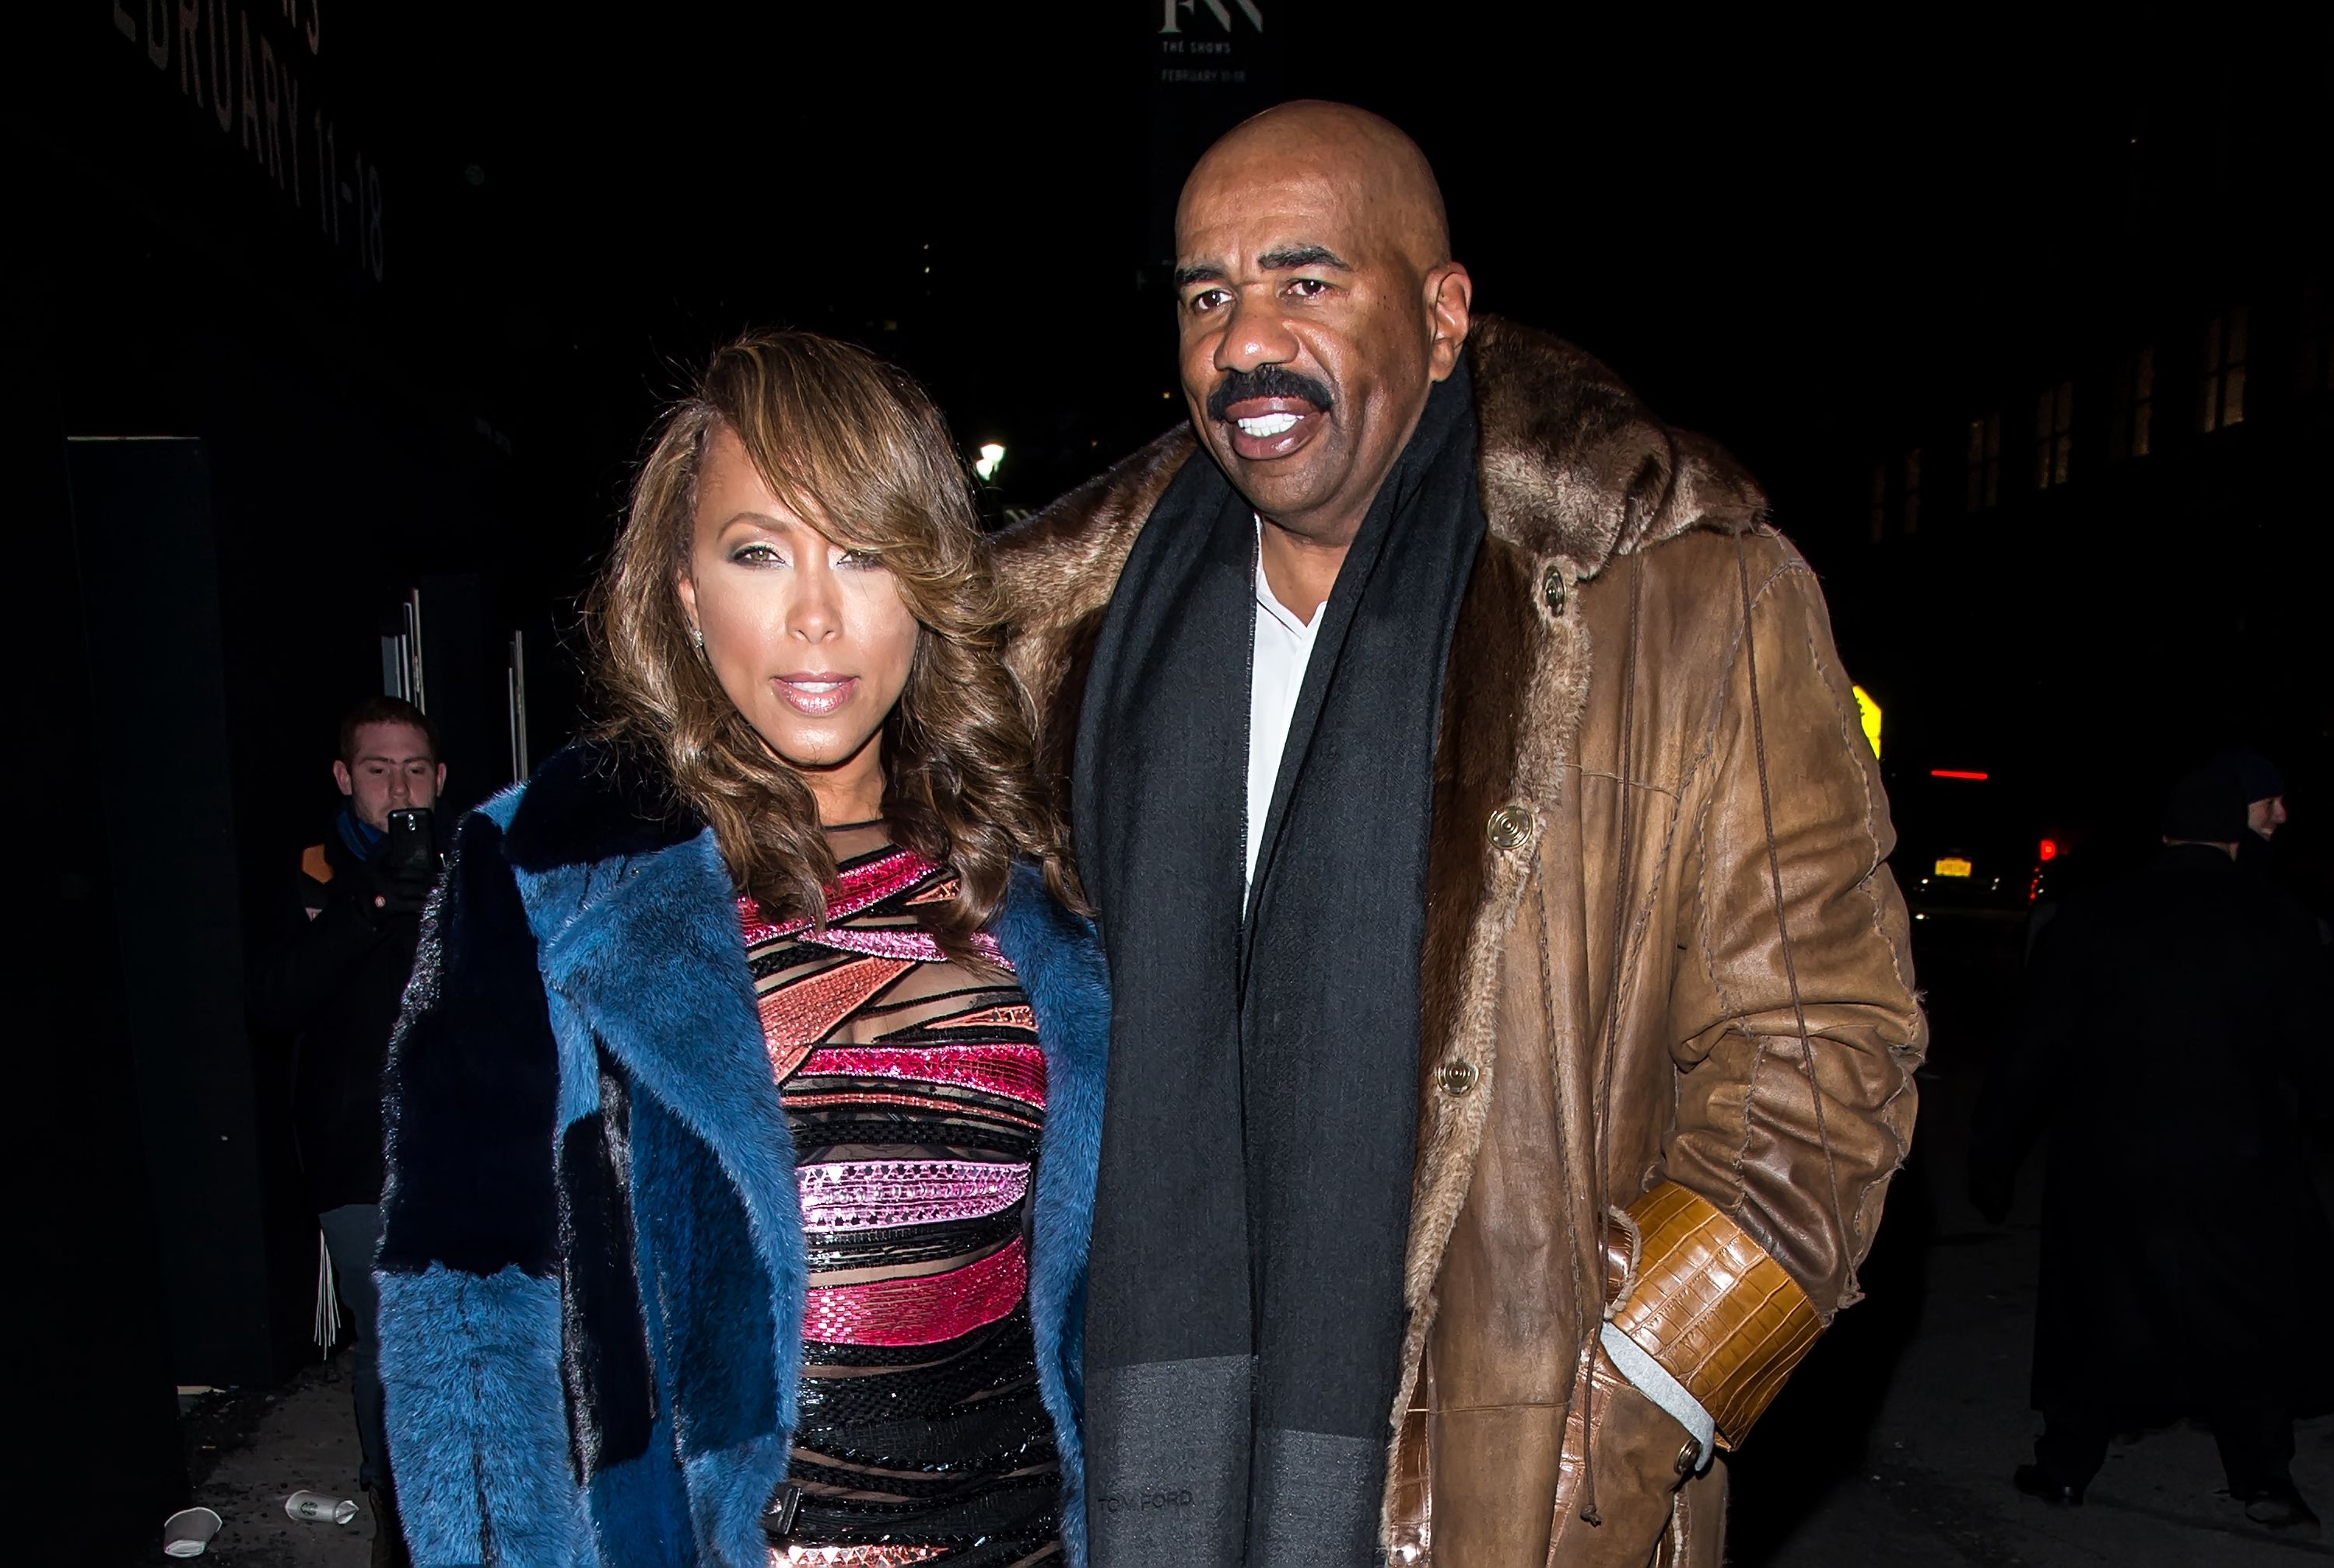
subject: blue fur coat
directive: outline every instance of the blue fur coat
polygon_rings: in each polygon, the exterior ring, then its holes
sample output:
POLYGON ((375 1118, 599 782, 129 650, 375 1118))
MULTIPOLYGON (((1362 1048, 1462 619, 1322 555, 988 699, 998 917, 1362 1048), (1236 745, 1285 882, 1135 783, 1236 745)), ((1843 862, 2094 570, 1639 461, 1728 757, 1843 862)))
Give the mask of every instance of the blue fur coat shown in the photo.
MULTIPOLYGON (((727 871, 708 829, 674 814, 660 781, 603 751, 573 746, 461 823, 446 886, 428 921, 387 1078, 388 1191, 379 1265, 381 1362, 399 1498, 414 1560, 424 1568, 465 1565, 744 1568, 768 1561, 757 1517, 786 1469, 795 1424, 806 1274, 791 1140, 765 1052, 727 871)), ((1029 1293, 1040 1391, 1059 1438, 1069 1563, 1082 1568, 1081 1323, 1108 1031, 1105 967, 1089 927, 1057 906, 1026 866, 990 928, 1028 995, 1048 1069, 1048 1103, 1037 1164, 1029 1293)))

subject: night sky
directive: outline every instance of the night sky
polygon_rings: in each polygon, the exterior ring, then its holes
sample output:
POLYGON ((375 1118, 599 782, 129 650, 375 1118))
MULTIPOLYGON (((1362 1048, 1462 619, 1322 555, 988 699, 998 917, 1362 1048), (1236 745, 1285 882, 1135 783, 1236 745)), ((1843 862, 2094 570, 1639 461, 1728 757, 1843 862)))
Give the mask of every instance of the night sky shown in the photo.
MULTIPOLYGON (((90 0, 50 23, 54 92, 14 104, 30 135, 120 236, 37 261, 123 302, 198 298, 235 332, 283 338, 477 471, 456 508, 481 519, 422 547, 428 570, 493 570, 569 625, 655 412, 719 341, 747 325, 800 325, 863 340, 928 381, 965 442, 1008 448, 986 506, 994 520, 1042 504, 1177 420, 1163 232, 1181 170, 1222 121, 1281 96, 1341 97, 1384 112, 1417 136, 1440 171, 1479 307, 1556 332, 1608 361, 1667 420, 1712 435, 1749 463, 1828 584, 1844 653, 1920 757, 2024 771, 2049 813, 2127 775, 2144 796, 2199 747, 2242 734, 2282 746, 2298 774, 2323 766, 2329 696, 2312 637, 2311 573, 2259 568, 2312 556, 2326 505, 2308 478, 2328 439, 2328 406, 2114 476, 2098 466, 2107 362, 2136 340, 2160 342, 2167 436, 2188 417, 2184 361, 2203 313, 2252 302, 2268 381, 2281 376, 2304 287, 2326 283, 2329 25, 2226 14, 2184 25, 1948 9, 1841 23, 1484 7, 1365 8, 1275 0, 1223 29, 1206 2, 960 8, 675 8, 612 21, 505 7, 348 8, 302 0, 201 0, 194 53, 214 63, 217 19, 283 44, 285 72, 386 192, 377 239, 317 241, 309 209, 264 188, 246 129, 194 104, 183 37, 158 62, 142 1, 90 0), (2017 479, 2037 389, 2077 380, 2078 485, 1952 529, 1964 421, 1999 412, 2017 479), (1930 529, 1917 550, 1875 550, 1866 534, 1872 471, 1919 444, 1928 455, 1930 529), (1191 48, 1221 40, 1249 81, 1210 92, 1162 85, 1163 23, 1191 48), (138 248, 152 223, 199 255, 202 276, 138 248), (2177 744, 2159 743, 2166 705, 2186 715, 2177 744)), ((75 398, 117 423, 152 417, 110 380, 75 398)))

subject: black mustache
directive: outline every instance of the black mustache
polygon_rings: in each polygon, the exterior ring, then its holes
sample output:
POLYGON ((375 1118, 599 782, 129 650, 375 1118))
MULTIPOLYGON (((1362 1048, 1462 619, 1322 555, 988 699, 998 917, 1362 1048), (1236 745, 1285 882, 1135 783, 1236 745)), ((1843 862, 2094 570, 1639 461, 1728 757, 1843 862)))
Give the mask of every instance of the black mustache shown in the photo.
POLYGON ((1268 365, 1251 372, 1230 371, 1209 397, 1205 409, 1210 418, 1220 422, 1227 419, 1229 408, 1235 403, 1259 398, 1298 398, 1326 412, 1335 401, 1329 390, 1318 380, 1279 366, 1268 365))

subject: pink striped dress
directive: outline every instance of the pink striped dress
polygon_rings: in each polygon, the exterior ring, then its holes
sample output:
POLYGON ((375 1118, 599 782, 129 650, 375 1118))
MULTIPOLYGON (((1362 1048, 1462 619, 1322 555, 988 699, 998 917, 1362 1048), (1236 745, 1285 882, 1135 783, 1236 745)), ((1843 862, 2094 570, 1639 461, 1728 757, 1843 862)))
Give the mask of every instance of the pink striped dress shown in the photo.
POLYGON ((984 944, 989 974, 950 961, 918 922, 919 909, 952 895, 951 873, 887 842, 881 823, 829 829, 841 867, 825 928, 766 922, 750 899, 738 906, 765 1038, 794 1139, 810 1271, 798 1425, 788 1479, 801 1493, 793 1531, 772 1563, 856 1565, 932 1563, 993 1568, 1058 1559, 1060 1479, 1053 1428, 1038 1397, 1027 1299, 1028 1200, 1046 1099, 1046 1072, 1029 1006, 1004 958, 984 944))

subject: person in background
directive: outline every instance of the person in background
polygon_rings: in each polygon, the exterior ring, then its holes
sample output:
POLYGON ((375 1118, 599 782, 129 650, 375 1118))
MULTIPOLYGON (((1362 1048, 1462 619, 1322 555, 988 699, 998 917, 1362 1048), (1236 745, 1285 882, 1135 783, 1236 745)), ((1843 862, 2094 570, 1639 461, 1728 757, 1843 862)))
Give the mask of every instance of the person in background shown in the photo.
POLYGON ((392 810, 434 807, 447 776, 436 729, 420 708, 395 697, 377 697, 360 704, 342 722, 333 775, 344 799, 322 842, 304 851, 294 892, 286 900, 283 932, 253 968, 249 1003, 255 1024, 294 1040, 294 1124, 303 1171, 352 1329, 352 1378, 362 1454, 359 1481, 373 1506, 376 1565, 404 1562, 377 1369, 376 1297, 371 1269, 380 1234, 384 1166, 381 1111, 383 1066, 417 948, 421 910, 432 883, 428 872, 381 855, 392 810))
POLYGON ((2321 948, 2334 949, 2334 923, 2328 919, 2326 869, 2322 861, 2314 865, 2307 850, 2288 840, 2286 849, 2277 849, 2278 836, 2291 820, 2284 774, 2267 755, 2250 746, 2236 746, 2221 754, 2214 764, 2233 774, 2246 803, 2247 832, 2238 838, 2237 865, 2295 899, 2311 913, 2321 948))
POLYGON ((2329 1005, 2312 925, 2303 909, 2234 864, 2247 828, 2247 798, 2224 763, 2184 778, 2165 811, 2159 856, 2121 884, 2073 899, 2039 940, 2019 1028, 1981 1097, 1971 1152, 1971 1198, 1992 1222, 2007 1217, 2020 1161, 2039 1136, 2049 1134, 2031 1386, 2046 1429, 2012 1480, 2018 1490, 2063 1505, 2081 1503, 2117 1431, 2155 1419, 2194 1415, 2212 1423, 2232 1495, 2256 1525, 2314 1535, 2319 1521, 2291 1477, 2293 1414, 2334 1398, 2322 1313, 2334 1286, 2334 1243, 2303 1157, 2296 1103, 2327 1102, 2329 1005))
POLYGON ((2272 842, 2277 831, 2290 820, 2285 799, 2286 784, 2282 773, 2266 755, 2251 747, 2239 747, 2224 753, 2219 764, 2233 775, 2246 803, 2246 827, 2257 844, 2240 840, 2239 861, 2245 861, 2272 842))

